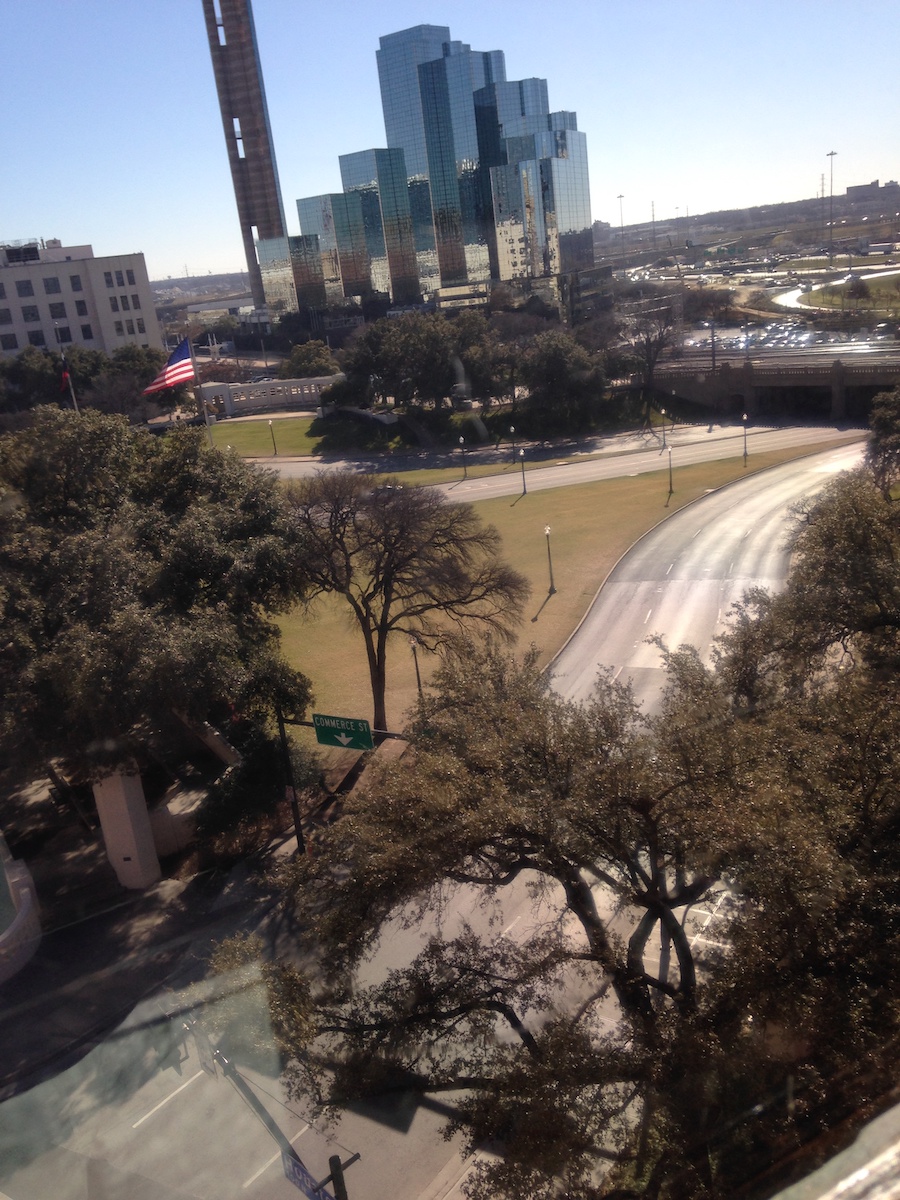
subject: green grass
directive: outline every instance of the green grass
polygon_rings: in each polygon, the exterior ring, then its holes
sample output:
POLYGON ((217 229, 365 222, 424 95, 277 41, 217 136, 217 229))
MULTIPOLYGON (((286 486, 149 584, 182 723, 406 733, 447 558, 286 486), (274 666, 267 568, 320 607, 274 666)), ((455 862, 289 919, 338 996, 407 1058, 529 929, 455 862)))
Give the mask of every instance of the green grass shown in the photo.
POLYGON ((211 426, 214 444, 222 450, 229 444, 241 457, 274 459, 273 433, 279 456, 287 457, 315 455, 319 439, 310 437, 310 428, 315 419, 314 414, 300 416, 272 417, 271 430, 267 418, 253 419, 232 419, 219 421, 211 426))
MULTIPOLYGON (((739 442, 734 457, 673 470, 674 494, 668 499, 668 470, 478 502, 473 505, 485 522, 493 524, 502 535, 504 557, 530 580, 533 588, 519 635, 519 645, 536 644, 545 663, 558 651, 584 614, 611 568, 638 538, 669 515, 712 490, 746 476, 739 442), (545 526, 551 527, 551 545, 556 593, 550 597, 545 526)), ((350 622, 348 606, 332 597, 321 600, 310 616, 297 611, 281 619, 285 653, 313 682, 316 711, 370 719, 372 707, 362 638, 350 622)), ((416 700, 414 665, 407 638, 401 637, 393 644, 389 661, 388 715, 391 729, 402 729, 405 714, 416 700)), ((818 447, 773 451, 751 456, 751 472, 785 462, 836 445, 833 441, 818 447)), ((434 659, 420 649, 419 662, 424 682, 433 674, 434 659)), ((301 741, 309 731, 298 731, 301 741)))

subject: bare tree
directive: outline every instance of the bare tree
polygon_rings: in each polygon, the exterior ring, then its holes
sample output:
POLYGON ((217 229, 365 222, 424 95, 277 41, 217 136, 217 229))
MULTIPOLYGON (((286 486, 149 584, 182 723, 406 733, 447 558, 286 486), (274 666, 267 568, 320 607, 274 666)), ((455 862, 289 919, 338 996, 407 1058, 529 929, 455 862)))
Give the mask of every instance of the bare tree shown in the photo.
POLYGON ((483 526, 470 505, 448 502, 439 491, 429 488, 405 488, 395 479, 334 471, 292 484, 287 495, 304 537, 303 572, 312 589, 311 597, 330 592, 345 597, 365 641, 377 730, 386 730, 385 696, 388 642, 392 634, 414 636, 423 646, 434 649, 459 632, 474 627, 506 639, 518 623, 529 588, 527 581, 499 558, 500 536, 492 526, 483 526))

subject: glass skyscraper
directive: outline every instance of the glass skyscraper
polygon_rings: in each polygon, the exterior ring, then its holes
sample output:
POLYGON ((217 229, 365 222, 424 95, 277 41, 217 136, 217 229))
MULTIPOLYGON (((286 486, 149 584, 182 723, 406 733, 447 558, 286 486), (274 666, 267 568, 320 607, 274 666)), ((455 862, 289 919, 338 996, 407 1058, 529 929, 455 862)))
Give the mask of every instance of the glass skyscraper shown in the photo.
POLYGON ((342 303, 345 298, 364 296, 372 291, 371 272, 363 216, 361 196, 358 192, 347 192, 310 197, 296 200, 302 234, 318 236, 326 296, 330 303, 342 303))
POLYGON ((394 304, 402 305, 420 303, 421 297, 418 276, 415 241, 404 152, 398 148, 364 150, 339 157, 343 192, 358 194, 361 202, 362 218, 374 289, 389 294, 394 304))

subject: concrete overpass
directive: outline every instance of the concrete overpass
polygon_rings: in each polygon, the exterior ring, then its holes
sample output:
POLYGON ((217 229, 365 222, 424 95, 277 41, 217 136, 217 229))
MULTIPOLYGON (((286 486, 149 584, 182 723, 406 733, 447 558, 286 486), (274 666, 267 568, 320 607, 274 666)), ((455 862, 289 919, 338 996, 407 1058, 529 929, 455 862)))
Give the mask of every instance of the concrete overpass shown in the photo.
POLYGON ((847 415, 847 389, 851 387, 873 387, 888 390, 900 385, 900 349, 886 352, 877 351, 849 359, 814 351, 806 357, 801 353, 780 354, 776 351, 750 358, 739 356, 719 358, 714 367, 708 355, 702 362, 696 356, 659 363, 654 374, 654 387, 661 392, 668 392, 702 405, 715 412, 740 407, 752 417, 758 412, 758 395, 762 389, 785 388, 830 388, 831 400, 830 416, 833 421, 843 421, 847 415))

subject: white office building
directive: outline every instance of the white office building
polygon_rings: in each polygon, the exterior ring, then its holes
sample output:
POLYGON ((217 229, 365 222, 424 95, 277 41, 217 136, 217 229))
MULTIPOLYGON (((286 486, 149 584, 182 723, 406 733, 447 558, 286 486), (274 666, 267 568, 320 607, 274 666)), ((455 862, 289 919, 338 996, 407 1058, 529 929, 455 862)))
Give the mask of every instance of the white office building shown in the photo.
POLYGON ((0 357, 18 354, 29 345, 48 350, 64 349, 73 343, 110 354, 119 347, 130 344, 161 349, 163 345, 143 253, 95 257, 91 245, 63 247, 58 239, 25 241, 0 245, 0 357))

